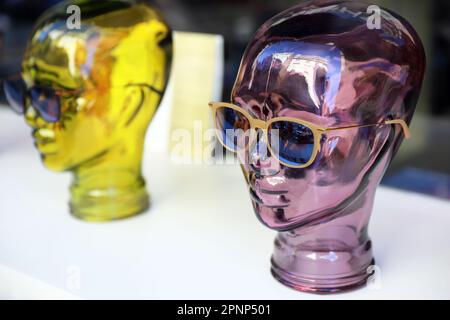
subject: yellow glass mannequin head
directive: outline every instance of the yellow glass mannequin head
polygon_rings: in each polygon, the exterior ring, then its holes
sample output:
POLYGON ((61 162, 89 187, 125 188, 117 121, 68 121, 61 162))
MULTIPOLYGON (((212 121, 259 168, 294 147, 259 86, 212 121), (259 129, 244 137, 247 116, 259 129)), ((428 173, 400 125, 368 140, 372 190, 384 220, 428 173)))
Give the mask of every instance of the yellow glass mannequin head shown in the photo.
POLYGON ((46 166, 55 171, 74 171, 75 180, 72 186, 71 212, 81 218, 89 220, 108 220, 122 218, 144 211, 148 206, 148 198, 141 172, 141 164, 145 132, 158 107, 167 82, 171 59, 171 33, 169 27, 155 10, 147 5, 133 1, 73 1, 57 5, 43 15, 35 28, 23 61, 23 79, 29 91, 25 112, 26 120, 32 128, 36 146, 46 166), (81 29, 70 30, 67 24, 67 6, 77 4, 81 13, 81 29))

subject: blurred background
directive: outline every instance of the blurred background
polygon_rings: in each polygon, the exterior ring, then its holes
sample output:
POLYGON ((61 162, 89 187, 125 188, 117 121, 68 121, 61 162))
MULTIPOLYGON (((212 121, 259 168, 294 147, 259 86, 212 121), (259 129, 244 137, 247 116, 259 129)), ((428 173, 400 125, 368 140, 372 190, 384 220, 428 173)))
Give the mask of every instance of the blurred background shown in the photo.
MULTIPOLYGON (((447 91, 450 87, 450 0, 372 0, 371 2, 393 10, 409 20, 421 36, 427 51, 428 69, 417 113, 412 124, 413 139, 405 143, 385 177, 383 184, 394 187, 427 194, 445 199, 450 199, 450 95, 447 91)), ((159 7, 174 30, 219 34, 225 37, 225 66, 223 99, 228 100, 240 62, 241 57, 248 41, 260 25, 269 18, 281 11, 301 2, 301 0, 279 0, 267 1, 245 0, 157 0, 149 2, 159 7)), ((34 21, 46 9, 61 0, 0 0, 0 78, 16 73, 20 70, 20 61, 34 21)), ((5 103, 2 91, 0 92, 0 109, 5 103)))

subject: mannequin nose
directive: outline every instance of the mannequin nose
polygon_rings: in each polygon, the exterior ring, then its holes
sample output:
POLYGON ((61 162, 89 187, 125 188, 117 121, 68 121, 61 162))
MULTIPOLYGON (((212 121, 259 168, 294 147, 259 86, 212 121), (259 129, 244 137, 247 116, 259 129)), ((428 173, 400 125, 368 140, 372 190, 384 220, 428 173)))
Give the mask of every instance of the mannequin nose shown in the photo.
POLYGON ((35 126, 36 119, 38 115, 37 114, 36 110, 30 106, 29 105, 26 109, 25 114, 25 119, 28 125, 33 126, 35 126))
POLYGON ((33 128, 41 128, 46 126, 46 124, 44 120, 40 117, 38 111, 36 110, 31 106, 27 106, 25 113, 25 120, 28 125, 33 128))
POLYGON ((250 145, 248 158, 249 166, 253 171, 259 175, 264 176, 269 176, 277 174, 279 172, 280 168, 278 161, 272 156, 268 147, 268 142, 266 141, 264 132, 262 130, 258 130, 253 140, 250 145))

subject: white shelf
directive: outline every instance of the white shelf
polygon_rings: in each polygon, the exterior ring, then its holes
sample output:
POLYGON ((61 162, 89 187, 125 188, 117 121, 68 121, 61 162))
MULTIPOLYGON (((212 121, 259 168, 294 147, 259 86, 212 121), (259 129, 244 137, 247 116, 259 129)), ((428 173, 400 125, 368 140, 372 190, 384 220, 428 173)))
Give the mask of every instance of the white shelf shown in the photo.
MULTIPOLYGON (((74 219, 68 212, 68 188, 71 175, 52 173, 43 167, 33 146, 28 129, 21 118, 0 107, 0 266, 0 278, 9 280, 0 282, 0 298, 40 297, 39 285, 43 287, 41 296, 48 296, 62 297, 101 298, 196 299, 315 299, 319 296, 300 293, 282 286, 271 277, 269 270, 273 241, 275 233, 262 226, 255 218, 240 169, 234 166, 175 166, 155 147, 157 143, 152 141, 154 126, 149 133, 149 141, 144 163, 144 171, 152 197, 152 207, 146 214, 127 220, 103 224, 91 224, 74 219), (76 274, 79 270, 80 289, 76 288, 76 274)), ((345 299, 450 298, 450 203, 421 195, 380 188, 377 195, 370 232, 374 245, 375 256, 381 271, 381 290, 363 289, 342 295, 319 297, 323 299, 345 299)))

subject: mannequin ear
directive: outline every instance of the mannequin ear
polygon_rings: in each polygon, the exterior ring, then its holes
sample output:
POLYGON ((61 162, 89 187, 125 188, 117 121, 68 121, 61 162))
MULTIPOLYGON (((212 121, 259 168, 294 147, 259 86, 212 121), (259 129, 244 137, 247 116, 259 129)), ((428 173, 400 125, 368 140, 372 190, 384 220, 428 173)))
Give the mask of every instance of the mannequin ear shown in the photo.
POLYGON ((122 102, 122 106, 121 110, 122 114, 119 118, 123 119, 119 122, 125 127, 130 127, 135 121, 138 117, 139 114, 142 110, 145 103, 145 94, 142 88, 138 86, 129 86, 124 89, 124 97, 122 102))

